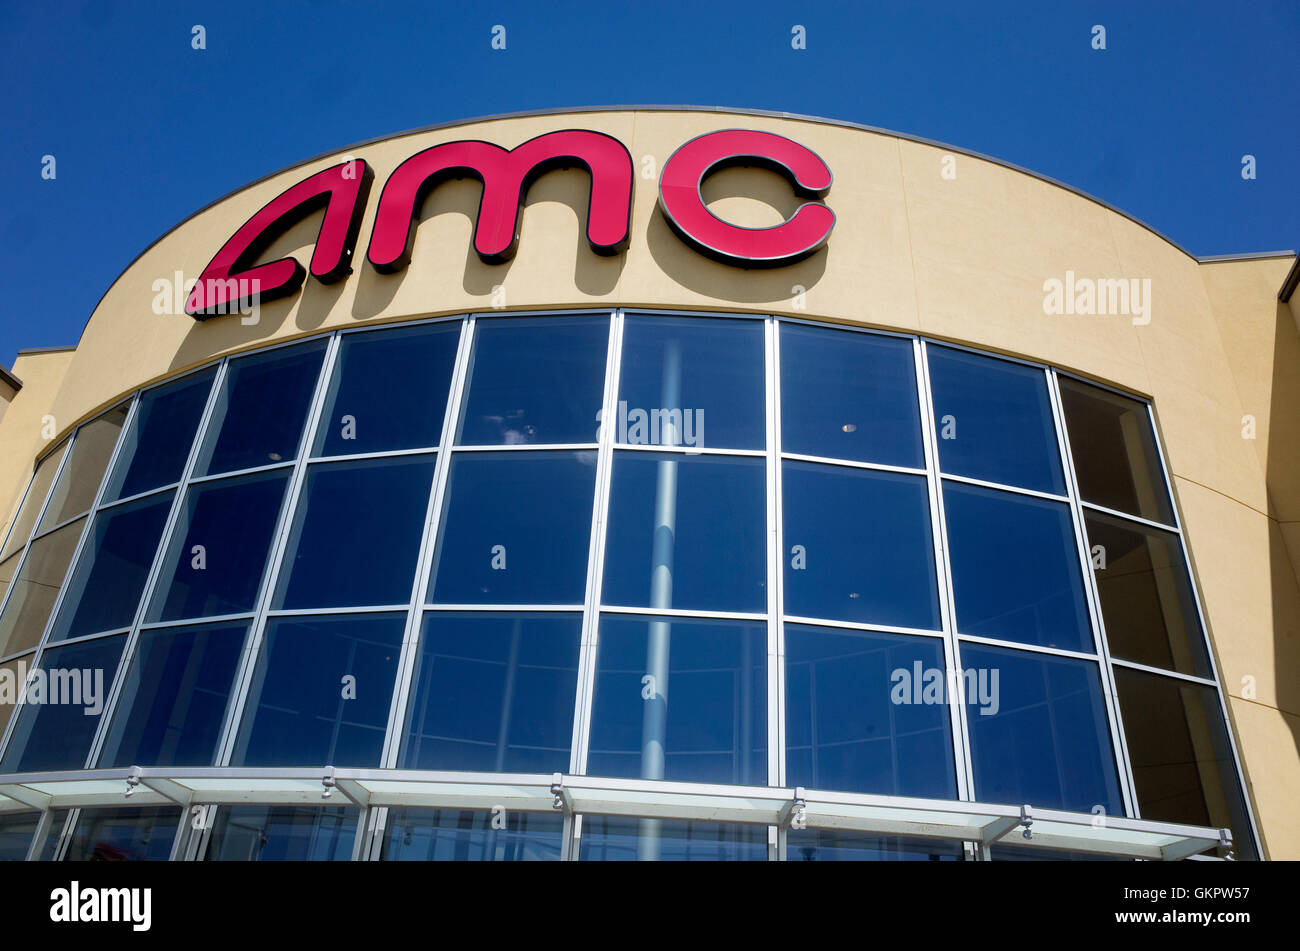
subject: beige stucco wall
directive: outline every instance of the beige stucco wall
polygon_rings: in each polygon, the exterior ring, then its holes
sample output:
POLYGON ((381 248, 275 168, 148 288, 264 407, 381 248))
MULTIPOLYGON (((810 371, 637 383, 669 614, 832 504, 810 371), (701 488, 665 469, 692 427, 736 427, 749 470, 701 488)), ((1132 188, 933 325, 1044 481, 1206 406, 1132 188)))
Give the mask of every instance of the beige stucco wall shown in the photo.
MULTIPOLYGON (((493 308, 495 285, 503 286, 506 311, 612 305, 770 312, 911 331, 1039 360, 1152 397, 1169 460, 1267 849, 1275 857, 1300 858, 1300 828, 1293 803, 1300 781, 1298 671, 1300 501, 1290 463, 1300 448, 1294 389, 1300 345, 1294 318, 1281 330, 1276 292, 1291 261, 1276 259, 1203 265, 1136 222, 1074 192, 989 161, 882 134, 803 120, 703 112, 644 111, 587 113, 493 120, 394 138, 308 163, 230 196, 162 237, 110 288, 92 317, 49 409, 62 431, 134 389, 232 351, 339 327, 493 308), (585 172, 552 172, 528 193, 517 257, 506 265, 485 266, 469 247, 480 186, 465 180, 435 189, 426 206, 409 269, 381 276, 363 262, 381 184, 402 159, 440 142, 477 137, 509 148, 546 131, 575 127, 604 131, 628 145, 637 171, 630 249, 613 259, 591 254, 582 231, 587 205, 585 172), (679 242, 656 209, 655 171, 685 141, 706 131, 740 126, 783 133, 819 153, 836 175, 827 201, 839 219, 827 248, 797 266, 748 272, 709 261, 679 242), (255 326, 230 316, 205 321, 153 314, 154 281, 197 276, 221 244, 264 203, 294 183, 349 156, 366 159, 376 176, 357 245, 355 274, 332 286, 309 280, 300 294, 265 305, 255 326), (1078 277, 1151 279, 1151 323, 1140 327, 1127 317, 1045 315, 1043 281, 1078 277), (1256 417, 1257 439, 1242 438, 1242 416, 1256 417), (1241 685, 1253 676, 1254 696, 1241 685)), ((704 190, 716 211, 741 225, 772 225, 797 205, 784 181, 768 172, 735 168, 712 178, 704 190)), ((11 441, 32 419, 17 412, 27 389, 0 426, 0 441, 17 449, 8 466, 29 472, 37 442, 11 441)), ((319 214, 276 242, 263 261, 293 253, 306 264, 320 219, 319 214)), ((13 495, 14 477, 0 465, 0 492, 13 495)))

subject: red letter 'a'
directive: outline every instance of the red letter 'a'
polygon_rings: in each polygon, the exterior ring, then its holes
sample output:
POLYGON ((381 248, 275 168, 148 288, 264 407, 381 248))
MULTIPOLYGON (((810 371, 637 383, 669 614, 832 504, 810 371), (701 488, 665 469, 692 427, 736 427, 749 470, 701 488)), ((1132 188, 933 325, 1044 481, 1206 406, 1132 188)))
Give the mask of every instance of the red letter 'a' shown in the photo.
POLYGON ((446 143, 419 152, 401 164, 387 180, 380 199, 368 251, 368 259, 381 274, 399 271, 409 263, 415 232, 413 220, 429 190, 451 177, 473 177, 482 181, 483 187, 474 238, 474 248, 485 263, 502 263, 514 255, 519 239, 520 209, 525 192, 533 180, 548 170, 576 165, 586 167, 592 179, 586 234, 595 252, 612 256, 626 249, 629 238, 633 173, 631 156, 619 140, 592 130, 562 130, 538 136, 509 151, 490 143, 470 140, 446 143))
POLYGON ((264 302, 294 293, 304 282, 306 271, 295 258, 290 257, 253 267, 254 260, 292 226, 322 208, 326 209, 311 261, 311 274, 323 283, 332 283, 351 273, 351 258, 374 173, 363 160, 356 159, 322 170, 290 188, 262 207, 227 241, 204 270, 187 301, 186 312, 200 321, 217 314, 232 313, 254 302, 264 302))

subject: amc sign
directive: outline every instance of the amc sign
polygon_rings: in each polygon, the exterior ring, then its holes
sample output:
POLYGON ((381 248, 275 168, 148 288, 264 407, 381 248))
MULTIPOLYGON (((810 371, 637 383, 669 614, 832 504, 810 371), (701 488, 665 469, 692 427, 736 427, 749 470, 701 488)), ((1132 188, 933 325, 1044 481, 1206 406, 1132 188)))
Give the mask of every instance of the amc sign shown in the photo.
MULTIPOLYGON (((749 268, 786 266, 813 254, 826 243, 836 221, 833 212, 819 201, 831 189, 832 173, 817 154, 784 136, 752 130, 721 130, 696 137, 678 148, 661 170, 659 205, 674 233, 695 250, 727 265, 749 268), (765 228, 747 228, 731 224, 713 214, 702 199, 701 184, 713 172, 734 165, 759 165, 785 176, 796 195, 811 199, 782 224, 765 228)), ((454 141, 431 147, 406 159, 389 175, 380 195, 367 255, 370 266, 384 275, 401 271, 410 261, 417 215, 428 192, 447 179, 472 177, 483 184, 473 243, 484 263, 499 264, 511 258, 518 246, 522 201, 532 181, 551 169, 581 166, 590 173, 590 197, 586 236, 595 253, 619 255, 628 247, 634 174, 632 157, 620 141, 590 130, 561 130, 538 136, 510 150, 479 140, 454 141)), ((374 177, 373 170, 359 158, 327 168, 290 187, 259 210, 222 246, 199 278, 186 303, 186 312, 199 320, 234 311, 254 302, 247 294, 255 287, 262 302, 296 293, 306 279, 306 269, 292 257, 255 266, 260 255, 290 227, 323 208, 325 212, 310 264, 310 274, 323 283, 333 283, 351 274, 353 253, 374 177)))

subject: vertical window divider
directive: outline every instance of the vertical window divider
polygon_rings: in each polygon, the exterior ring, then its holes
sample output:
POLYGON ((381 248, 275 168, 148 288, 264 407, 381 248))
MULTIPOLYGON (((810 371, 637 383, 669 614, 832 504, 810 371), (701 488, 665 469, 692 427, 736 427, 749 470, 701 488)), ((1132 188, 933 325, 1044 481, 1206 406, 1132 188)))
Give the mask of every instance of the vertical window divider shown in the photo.
MULTIPOLYGON (((126 433, 135 415, 139 402, 138 395, 133 398, 124 423, 118 434, 106 468, 89 508, 83 517, 84 521, 70 560, 65 570, 41 636, 33 652, 29 672, 38 666, 48 646, 48 640, 63 605, 72 575, 85 546, 89 528, 94 521, 106 487, 108 474, 116 463, 126 433)), ((33 527, 33 534, 38 529, 74 448, 70 443, 33 527)), ((18 721, 23 704, 21 700, 13 709, 6 730, 0 740, 0 759, 5 755, 18 721)), ((29 535, 28 545, 9 586, 9 595, 16 589, 22 567, 30 554, 32 540, 29 535)), ((78 435, 86 424, 100 418, 97 416, 77 428, 78 435)), ((123 404, 119 402, 105 412, 110 412, 123 404)), ((99 727, 103 726, 105 709, 101 714, 99 727)))
POLYGON ((970 738, 967 720, 961 657, 943 492, 943 482, 935 427, 931 382, 928 369, 928 344, 923 340, 913 337, 914 355, 926 466, 937 583, 944 636, 945 684, 953 738, 958 800, 976 801, 970 738))
MULTIPOLYGON (((407 617, 398 662, 397 680, 392 696, 380 768, 397 768, 406 713, 413 692, 427 592, 434 556, 442 526, 442 510, 453 454, 452 450, 464 400, 476 324, 473 314, 461 319, 456 357, 453 365, 436 459, 407 617)), ((379 861, 391 807, 371 809, 367 832, 368 841, 362 844, 360 859, 364 861, 379 861)))
POLYGON ((1180 505, 1175 493, 1171 471, 1164 454, 1163 444, 1153 406, 1147 402, 1147 414, 1174 520, 1173 528, 1178 536, 1180 548, 1187 570, 1201 636, 1204 642, 1219 701, 1219 705, 1233 758, 1233 763, 1257 857, 1265 857, 1252 801, 1252 789, 1247 783, 1237 742, 1235 725, 1220 674, 1216 657, 1217 651, 1202 605, 1198 578, 1182 525, 1180 505))
MULTIPOLYGON (((765 321, 766 464, 767 574, 767 705, 768 786, 784 787, 786 774, 786 680, 784 634, 784 548, 782 483, 780 320, 770 315, 765 321)), ((768 830, 769 860, 786 861, 788 832, 785 828, 769 826, 768 830)))
MULTIPOLYGON (((340 348, 340 335, 336 332, 329 337, 316 385, 299 442, 297 454, 281 507, 278 524, 273 534, 254 612, 232 687, 232 692, 217 748, 216 765, 229 765, 255 673, 270 605, 273 600, 284 554, 306 475, 307 462, 321 416, 340 348)), ((209 836, 211 823, 205 821, 202 848, 209 836)))
MULTIPOLYGON (((604 386, 598 444, 585 599, 581 630, 571 747, 570 773, 584 776, 589 750, 591 717, 593 707, 606 541, 614 449, 617 438, 618 397, 621 378, 623 335, 625 310, 617 309, 611 312, 604 386)), ((581 828, 580 816, 566 816, 563 829, 561 861, 577 860, 581 828)))
POLYGON ((1070 504, 1071 517, 1079 556, 1095 649, 1101 664, 1101 681, 1107 710, 1113 750, 1126 816, 1138 817, 1135 788, 1120 711, 1098 589, 1084 523, 1071 446, 1065 422, 1056 372, 1048 368, 1046 372, 1049 396, 1070 504))

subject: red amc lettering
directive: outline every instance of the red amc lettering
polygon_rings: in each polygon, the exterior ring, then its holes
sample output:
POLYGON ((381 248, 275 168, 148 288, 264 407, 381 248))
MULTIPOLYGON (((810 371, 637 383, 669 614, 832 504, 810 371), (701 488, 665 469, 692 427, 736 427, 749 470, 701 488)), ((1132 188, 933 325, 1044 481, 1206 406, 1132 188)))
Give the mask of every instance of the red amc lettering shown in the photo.
POLYGON ((836 221, 834 213, 821 202, 803 203, 789 220, 770 228, 747 228, 731 224, 714 215, 704 203, 699 187, 712 172, 731 166, 756 164, 786 176, 797 196, 820 199, 828 193, 833 179, 828 167, 815 152, 789 139, 772 133, 739 129, 710 132, 687 142, 676 151, 662 169, 660 184, 660 205, 673 231, 692 248, 723 263, 752 268, 785 266, 812 255, 826 243, 836 221))
POLYGON ((488 142, 469 140, 446 143, 419 152, 402 163, 389 177, 381 195, 367 255, 372 266, 381 273, 394 273, 408 265, 415 236, 414 219, 425 197, 439 183, 453 177, 479 178, 483 186, 473 243, 477 253, 485 263, 500 263, 512 258, 519 242, 520 209, 527 189, 540 174, 555 168, 584 166, 592 176, 586 235, 596 253, 611 255, 624 251, 629 241, 633 172, 631 156, 621 142, 601 133, 583 130, 562 130, 538 136, 510 151, 488 142))
POLYGON ((197 319, 230 313, 256 301, 265 302, 294 293, 302 284, 307 273, 299 261, 290 257, 253 267, 253 263, 281 234, 322 207, 326 209, 311 261, 311 275, 323 283, 333 283, 351 273, 351 259, 374 173, 363 160, 355 159, 323 170, 296 184, 266 204, 225 243, 204 270, 187 301, 186 312, 197 319))

